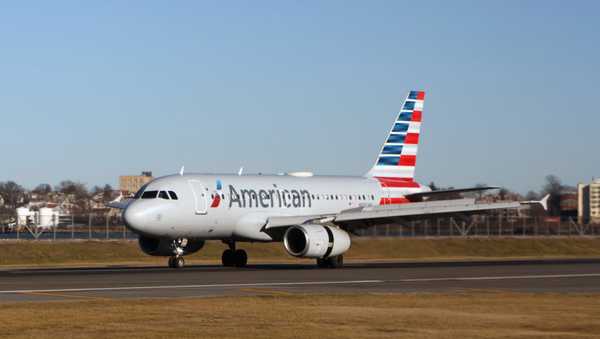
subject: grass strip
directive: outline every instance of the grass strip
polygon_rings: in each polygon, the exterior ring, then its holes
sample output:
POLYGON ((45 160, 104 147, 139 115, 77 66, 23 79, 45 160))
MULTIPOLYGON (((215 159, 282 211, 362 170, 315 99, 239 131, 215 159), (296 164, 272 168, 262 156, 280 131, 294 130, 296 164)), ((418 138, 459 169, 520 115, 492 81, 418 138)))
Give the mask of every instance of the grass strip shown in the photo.
MULTIPOLYGON (((426 239, 388 238, 354 238, 351 248, 344 258, 350 260, 365 260, 399 259, 420 260, 508 258, 537 258, 600 257, 600 238, 563 238, 448 238, 426 239)), ((62 241, 0 241, 0 266, 32 266, 106 264, 165 264, 165 258, 145 255, 139 248, 136 241, 87 240, 83 241, 70 240, 62 241)), ((240 243, 239 247, 247 250, 250 263, 267 262, 298 262, 298 260, 287 255, 281 243, 240 243)), ((209 241, 201 251, 185 257, 188 263, 219 263, 222 251, 227 247, 219 241, 209 241)))
POLYGON ((600 300, 598 295, 556 294, 536 294, 491 292, 487 293, 328 295, 282 295, 172 299, 141 299, 77 300, 42 302, 0 303, 0 332, 4 337, 25 338, 55 338, 60 337, 161 338, 167 337, 190 338, 388 338, 396 337, 425 338, 597 338, 600 331, 600 300))

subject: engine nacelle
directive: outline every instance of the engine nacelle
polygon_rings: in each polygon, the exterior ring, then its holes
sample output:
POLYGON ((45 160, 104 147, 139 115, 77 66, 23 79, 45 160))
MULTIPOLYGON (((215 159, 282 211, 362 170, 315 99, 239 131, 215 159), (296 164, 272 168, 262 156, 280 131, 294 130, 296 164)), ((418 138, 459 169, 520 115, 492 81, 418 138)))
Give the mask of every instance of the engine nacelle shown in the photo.
POLYGON ((310 224, 289 227, 284 235, 284 247, 289 254, 296 257, 311 258, 324 258, 341 255, 350 248, 351 242, 349 234, 339 228, 321 225, 310 224))
POLYGON ((175 246, 172 239, 160 238, 155 238, 140 236, 138 242, 141 249, 144 253, 154 256, 172 256, 177 254, 177 247, 184 251, 180 255, 190 254, 199 251, 204 245, 204 240, 187 239, 183 239, 176 244, 175 246))

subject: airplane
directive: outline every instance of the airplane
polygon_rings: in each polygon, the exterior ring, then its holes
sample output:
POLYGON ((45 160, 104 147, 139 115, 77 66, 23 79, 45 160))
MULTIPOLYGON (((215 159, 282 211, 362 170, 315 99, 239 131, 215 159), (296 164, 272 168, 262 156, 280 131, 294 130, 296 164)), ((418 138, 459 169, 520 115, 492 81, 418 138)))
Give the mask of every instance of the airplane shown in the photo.
POLYGON ((364 176, 317 176, 310 172, 297 172, 275 175, 244 175, 241 170, 236 174, 187 174, 182 168, 179 173, 158 178, 146 184, 129 200, 112 202, 108 206, 123 209, 122 216, 127 227, 139 235, 139 244, 142 251, 149 255, 169 257, 168 266, 172 268, 183 268, 185 255, 199 251, 207 240, 219 240, 228 245, 221 258, 223 267, 245 267, 248 260, 247 253, 235 245, 245 242, 282 242, 287 253, 294 257, 315 259, 319 268, 335 268, 343 266, 343 256, 351 247, 351 236, 356 230, 378 224, 400 223, 415 219, 439 216, 470 215, 492 210, 518 208, 521 204, 517 202, 477 203, 473 199, 435 199, 439 197, 454 196, 461 193, 494 189, 499 187, 481 187, 435 191, 415 181, 414 176, 420 135, 425 91, 409 91, 371 169, 364 176))

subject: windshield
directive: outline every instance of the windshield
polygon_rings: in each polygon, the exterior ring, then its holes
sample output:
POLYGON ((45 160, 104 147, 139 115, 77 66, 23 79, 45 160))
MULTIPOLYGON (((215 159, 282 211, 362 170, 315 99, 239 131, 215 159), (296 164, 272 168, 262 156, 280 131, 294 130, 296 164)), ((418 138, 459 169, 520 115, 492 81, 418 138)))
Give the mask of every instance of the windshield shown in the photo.
POLYGON ((135 194, 133 198, 133 199, 137 199, 141 198, 142 194, 148 185, 148 184, 144 185, 135 193, 135 194))
POLYGON ((141 195, 141 199, 153 199, 157 197, 158 191, 146 191, 141 195))

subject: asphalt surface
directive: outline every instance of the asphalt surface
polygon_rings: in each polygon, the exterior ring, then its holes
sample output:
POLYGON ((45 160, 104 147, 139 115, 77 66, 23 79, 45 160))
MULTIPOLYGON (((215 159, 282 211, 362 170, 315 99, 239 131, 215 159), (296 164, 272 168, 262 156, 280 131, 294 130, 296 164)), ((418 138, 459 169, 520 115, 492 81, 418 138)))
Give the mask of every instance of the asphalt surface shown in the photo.
POLYGON ((475 262, 418 262, 350 263, 341 269, 319 269, 315 266, 299 264, 251 265, 245 268, 227 268, 209 265, 189 266, 179 270, 160 267, 59 268, 47 269, 20 269, 0 270, 0 302, 22 301, 69 300, 76 298, 113 298, 218 296, 292 294, 297 293, 378 293, 401 292, 451 292, 476 290, 501 291, 600 293, 600 259, 569 259, 560 260, 479 261, 475 262))

